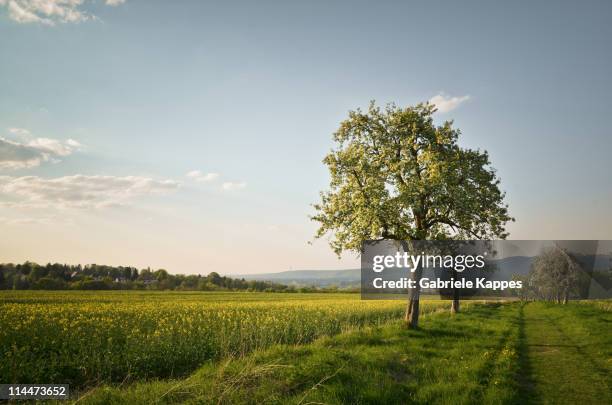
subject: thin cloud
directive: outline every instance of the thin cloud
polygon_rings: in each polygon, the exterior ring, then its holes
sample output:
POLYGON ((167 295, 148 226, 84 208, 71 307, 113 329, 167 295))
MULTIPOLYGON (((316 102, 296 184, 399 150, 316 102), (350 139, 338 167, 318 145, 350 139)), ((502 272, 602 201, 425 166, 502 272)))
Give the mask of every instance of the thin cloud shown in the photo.
POLYGON ((470 95, 461 96, 457 97, 452 97, 442 92, 437 95, 433 97, 429 100, 429 103, 434 104, 439 112, 444 113, 449 112, 457 108, 462 104, 471 99, 470 95))
MULTIPOLYGON (((97 17, 83 9, 83 4, 90 0, 0 0, 0 6, 7 10, 9 18, 18 23, 26 24, 29 23, 36 23, 53 26, 57 23, 78 23, 90 20, 95 20, 97 17)), ((105 4, 109 6, 117 6, 126 2, 124 0, 106 0, 105 4)))
POLYGON ((32 218, 27 218, 29 217, 23 218, 24 217, 18 218, 12 218, 0 217, 0 224, 11 225, 48 225, 54 222, 54 218, 50 217, 32 218))
POLYGON ((8 131, 10 134, 18 136, 23 137, 29 136, 31 134, 29 130, 22 128, 8 128, 8 131))
POLYGON ((230 191, 243 189, 247 186, 246 182, 224 182, 222 185, 222 189, 226 191, 230 191))
POLYGON ((208 182, 212 181, 216 179, 220 176, 218 173, 203 173, 199 170, 194 170, 187 173, 186 177, 193 179, 200 182, 208 182))
POLYGON ((125 205, 135 198, 148 195, 166 194, 175 191, 179 186, 178 182, 171 180, 156 180, 151 178, 136 176, 119 177, 115 176, 98 176, 74 175, 55 178, 44 178, 36 176, 26 176, 20 177, 0 176, 0 196, 13 201, 10 205, 19 208, 43 208, 47 207, 60 208, 100 208, 112 206, 125 205))
MULTIPOLYGON (((70 155, 82 147, 80 143, 72 139, 63 141, 47 138, 34 138, 28 141, 15 141, 0 137, 0 169, 14 170, 35 167, 40 165, 44 162, 58 162, 62 158, 70 155)), ((23 136, 27 136, 30 134, 27 130, 19 128, 10 128, 9 132, 16 135, 23 136)))

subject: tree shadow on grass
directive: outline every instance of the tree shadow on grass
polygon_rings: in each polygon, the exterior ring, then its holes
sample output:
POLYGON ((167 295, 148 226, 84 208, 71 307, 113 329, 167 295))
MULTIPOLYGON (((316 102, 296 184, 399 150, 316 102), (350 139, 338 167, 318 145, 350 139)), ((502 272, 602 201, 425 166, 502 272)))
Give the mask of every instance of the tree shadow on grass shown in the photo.
POLYGON ((512 403, 529 404, 540 403, 535 387, 536 385, 533 376, 533 369, 529 357, 529 347, 525 331, 525 326, 524 307, 527 303, 521 303, 518 320, 518 344, 517 348, 518 356, 518 367, 517 374, 518 389, 512 403))

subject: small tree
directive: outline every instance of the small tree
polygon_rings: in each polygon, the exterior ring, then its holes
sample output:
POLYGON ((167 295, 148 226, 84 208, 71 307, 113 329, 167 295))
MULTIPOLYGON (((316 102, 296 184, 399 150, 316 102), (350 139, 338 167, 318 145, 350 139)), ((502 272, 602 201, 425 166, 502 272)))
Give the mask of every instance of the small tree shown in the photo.
MULTIPOLYGON (((360 252, 363 240, 388 239, 402 241, 435 239, 489 239, 506 237, 505 224, 512 219, 508 213, 495 171, 491 168, 487 152, 459 147, 457 143, 460 133, 449 120, 438 126, 434 125, 432 117, 436 107, 427 103, 413 107, 401 108, 391 104, 382 109, 372 102, 365 113, 360 110, 352 111, 334 135, 336 146, 322 161, 328 166, 331 178, 329 190, 321 193, 321 201, 313 206, 317 213, 311 218, 320 224, 316 237, 331 234, 330 245, 339 256, 343 251, 360 252)), ((408 327, 418 327, 419 287, 411 290, 405 318, 408 327)), ((422 274, 422 267, 411 274, 417 283, 422 274)))
POLYGON ((538 298, 559 303, 567 303, 571 294, 576 293, 580 282, 580 273, 579 266, 576 262, 569 254, 558 247, 553 247, 542 252, 533 262, 529 277, 529 283, 534 289, 538 298))

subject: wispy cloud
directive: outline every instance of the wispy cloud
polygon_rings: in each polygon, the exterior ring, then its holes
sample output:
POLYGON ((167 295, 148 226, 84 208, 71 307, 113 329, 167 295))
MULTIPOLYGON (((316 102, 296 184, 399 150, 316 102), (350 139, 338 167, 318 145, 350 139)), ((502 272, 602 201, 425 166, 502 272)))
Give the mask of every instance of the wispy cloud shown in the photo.
MULTIPOLYGON (((193 170, 187 173, 186 172, 186 177, 194 180, 200 182, 211 182, 220 178, 220 174, 212 172, 210 173, 204 173, 199 170, 193 170)), ((246 182, 240 181, 226 181, 220 184, 223 191, 230 191, 243 189, 247 186, 246 182)))
MULTIPOLYGON (((0 0, 0 5, 7 10, 9 18, 19 23, 38 23, 48 25, 54 25, 57 23, 77 23, 97 19, 94 15, 84 10, 83 4, 90 0, 0 0)), ((106 0, 105 4, 109 6, 117 6, 126 2, 124 0, 106 0)))
MULTIPOLYGON (((82 145, 78 142, 72 139, 63 141, 47 138, 33 138, 27 141, 23 141, 9 140, 0 136, 0 169, 7 169, 11 170, 27 168, 38 166, 42 163, 50 161, 55 162, 59 161, 61 157, 65 157, 80 149, 82 145)), ((30 135, 29 131, 21 128, 10 128, 8 133, 24 137, 30 135)))
POLYGON ((439 112, 444 113, 451 111, 457 108, 462 104, 471 99, 470 95, 452 97, 441 91, 438 95, 436 95, 429 100, 429 103, 434 104, 439 112))
POLYGON ((222 185, 222 189, 226 191, 230 191, 243 189, 247 186, 246 182, 224 182, 222 185))
POLYGON ((169 193, 179 188, 179 183, 172 180, 158 180, 146 177, 132 176, 119 177, 115 176, 97 176, 74 175, 55 178, 44 178, 36 176, 26 176, 20 177, 0 176, 0 199, 7 199, 11 201, 10 205, 19 208, 43 208, 47 207, 62 208, 101 208, 110 206, 125 205, 131 200, 140 196, 169 193))
POLYGON ((8 218, 4 217, 0 217, 0 224, 11 225, 48 225, 53 223, 55 219, 54 217, 42 217, 36 218, 32 217, 8 218))
POLYGON ((28 136, 31 134, 29 130, 23 128, 19 128, 13 127, 14 128, 9 128, 7 129, 10 134, 23 137, 28 136))
POLYGON ((212 181, 216 179, 220 176, 218 173, 203 173, 199 170, 192 170, 186 174, 186 177, 202 182, 207 182, 212 181))

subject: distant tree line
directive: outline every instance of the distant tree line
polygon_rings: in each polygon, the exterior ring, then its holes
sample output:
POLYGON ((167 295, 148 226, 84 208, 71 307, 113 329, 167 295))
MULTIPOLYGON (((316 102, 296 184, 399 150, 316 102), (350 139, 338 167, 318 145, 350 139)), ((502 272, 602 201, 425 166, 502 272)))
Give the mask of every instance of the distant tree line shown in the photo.
POLYGON ((0 264, 0 289, 8 290, 62 290, 66 289, 83 290, 189 290, 212 291, 257 291, 280 292, 295 292, 312 289, 299 289, 281 284, 265 281, 247 280, 222 276, 215 272, 211 272, 207 276, 197 275, 173 275, 162 269, 153 271, 149 268, 140 270, 134 267, 114 266, 92 264, 88 265, 72 265, 53 263, 41 265, 28 261, 22 264, 0 264))

